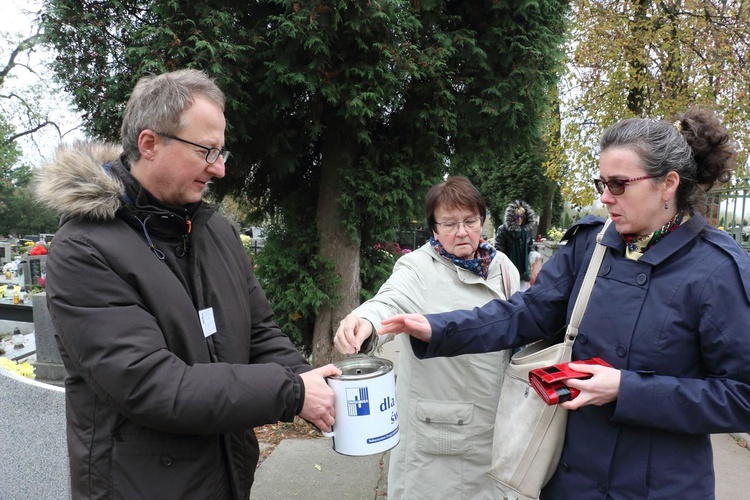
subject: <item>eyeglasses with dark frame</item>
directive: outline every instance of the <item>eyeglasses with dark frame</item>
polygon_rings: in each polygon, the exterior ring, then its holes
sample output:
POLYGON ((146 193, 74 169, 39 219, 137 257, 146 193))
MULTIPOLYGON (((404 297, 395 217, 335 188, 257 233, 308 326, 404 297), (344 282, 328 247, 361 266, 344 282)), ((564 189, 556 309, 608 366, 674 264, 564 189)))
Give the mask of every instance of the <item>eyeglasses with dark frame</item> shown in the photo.
POLYGON ((445 230, 446 234, 453 234, 457 233, 462 224, 467 231, 471 230, 475 230, 481 227, 482 220, 481 217, 475 216, 476 217, 469 218, 461 222, 448 221, 446 222, 435 222, 435 224, 439 226, 445 230))
POLYGON ((611 179, 606 182, 600 179, 592 179, 596 190, 601 196, 604 192, 605 187, 607 187, 612 195, 617 196, 623 194, 627 184, 636 181, 660 177, 663 175, 649 175, 628 179, 611 179))
POLYGON ((213 148, 207 147, 181 138, 173 135, 155 132, 158 135, 194 146, 206 150, 205 161, 210 164, 216 163, 220 155, 226 164, 231 153, 225 149, 213 148))

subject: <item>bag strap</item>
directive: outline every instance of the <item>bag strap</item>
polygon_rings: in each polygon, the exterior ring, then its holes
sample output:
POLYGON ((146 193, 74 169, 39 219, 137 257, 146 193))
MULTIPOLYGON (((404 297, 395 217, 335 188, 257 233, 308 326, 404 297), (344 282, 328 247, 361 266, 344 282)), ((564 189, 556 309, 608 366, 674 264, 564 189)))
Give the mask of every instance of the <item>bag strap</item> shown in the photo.
POLYGON ((605 232, 611 223, 611 219, 608 218, 603 227, 596 237, 596 246, 591 260, 588 266, 581 289, 576 300, 566 334, 566 342, 569 340, 573 342, 577 336, 580 323, 584 313, 596 279, 597 274, 606 251, 606 247, 600 243, 605 232))
POLYGON ((510 297, 510 287, 509 278, 508 267, 504 258, 500 257, 501 272, 503 281, 505 296, 505 300, 508 300, 510 297))

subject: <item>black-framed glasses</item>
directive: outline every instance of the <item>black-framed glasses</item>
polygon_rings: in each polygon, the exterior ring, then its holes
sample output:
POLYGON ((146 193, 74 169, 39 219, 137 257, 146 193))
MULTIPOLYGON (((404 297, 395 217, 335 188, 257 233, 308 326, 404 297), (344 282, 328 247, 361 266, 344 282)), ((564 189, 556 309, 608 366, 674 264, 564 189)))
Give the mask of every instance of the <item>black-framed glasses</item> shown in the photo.
POLYGON ((158 135, 194 146, 206 150, 205 162, 212 164, 218 160, 220 155, 223 159, 226 163, 231 153, 225 149, 213 148, 207 147, 181 138, 176 136, 157 132, 154 132, 158 135))
POLYGON ((482 226, 482 221, 480 217, 472 217, 460 222, 449 221, 445 222, 435 222, 435 224, 439 226, 448 234, 454 234, 458 232, 461 224, 468 231, 477 229, 482 226))
POLYGON ((596 190, 600 195, 604 193, 605 187, 609 189, 610 193, 615 196, 623 194, 627 184, 632 182, 659 177, 662 175, 647 175, 629 179, 611 179, 606 182, 600 179, 592 179, 596 190))

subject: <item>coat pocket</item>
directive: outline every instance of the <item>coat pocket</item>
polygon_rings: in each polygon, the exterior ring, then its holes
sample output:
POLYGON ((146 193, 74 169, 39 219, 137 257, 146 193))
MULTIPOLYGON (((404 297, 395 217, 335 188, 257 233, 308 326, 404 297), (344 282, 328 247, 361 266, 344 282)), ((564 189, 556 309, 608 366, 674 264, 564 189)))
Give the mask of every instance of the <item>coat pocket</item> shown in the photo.
POLYGON ((474 406, 473 402, 435 401, 418 400, 416 404, 416 415, 417 419, 416 430, 418 451, 427 454, 447 456, 465 454, 471 449, 472 443, 470 432, 473 416, 474 406))
POLYGON ((221 453, 220 436, 197 436, 165 441, 117 441, 113 443, 111 480, 112 484, 113 498, 126 500, 141 499, 168 499, 201 498, 222 499, 226 498, 229 476, 221 453))

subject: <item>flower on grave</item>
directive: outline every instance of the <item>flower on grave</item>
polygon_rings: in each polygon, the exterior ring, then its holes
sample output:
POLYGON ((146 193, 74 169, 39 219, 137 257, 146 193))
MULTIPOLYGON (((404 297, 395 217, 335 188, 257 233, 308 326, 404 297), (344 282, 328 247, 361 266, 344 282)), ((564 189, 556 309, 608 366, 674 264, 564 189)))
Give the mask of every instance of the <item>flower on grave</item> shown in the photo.
POLYGON ((398 242, 389 242, 385 243, 378 243, 373 246, 374 249, 388 255, 399 256, 411 252, 410 248, 402 248, 398 242))
POLYGON ((37 278, 37 285, 41 287, 45 287, 46 283, 46 278, 44 277, 41 277, 37 278))
POLYGON ((48 249, 44 242, 40 241, 39 241, 30 249, 28 254, 31 256, 40 255, 45 255, 48 253, 48 249))
POLYGON ((552 241, 555 242, 560 242, 563 235, 564 235, 564 231, 560 229, 555 227, 551 227, 547 232, 547 238, 552 241))
POLYGON ((4 357, 0 358, 0 368, 1 368, 27 378, 33 379, 35 378, 34 371, 34 367, 30 363, 26 362, 16 362, 4 357))

